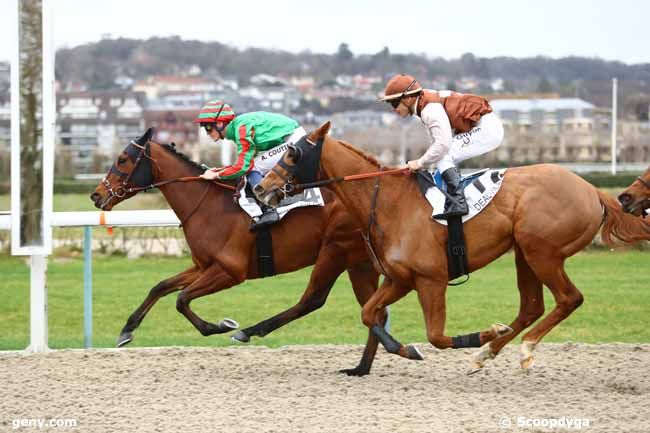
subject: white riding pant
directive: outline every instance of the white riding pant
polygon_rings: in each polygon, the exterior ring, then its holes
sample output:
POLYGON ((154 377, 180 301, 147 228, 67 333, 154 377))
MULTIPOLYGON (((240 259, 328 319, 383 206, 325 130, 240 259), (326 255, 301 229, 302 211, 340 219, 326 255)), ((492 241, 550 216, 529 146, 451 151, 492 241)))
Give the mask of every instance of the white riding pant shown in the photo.
POLYGON ((448 169, 454 167, 460 162, 496 149, 502 143, 504 135, 504 129, 501 121, 495 113, 488 113, 482 117, 470 131, 457 134, 452 137, 452 142, 449 152, 441 159, 436 164, 437 169, 442 173, 448 169))

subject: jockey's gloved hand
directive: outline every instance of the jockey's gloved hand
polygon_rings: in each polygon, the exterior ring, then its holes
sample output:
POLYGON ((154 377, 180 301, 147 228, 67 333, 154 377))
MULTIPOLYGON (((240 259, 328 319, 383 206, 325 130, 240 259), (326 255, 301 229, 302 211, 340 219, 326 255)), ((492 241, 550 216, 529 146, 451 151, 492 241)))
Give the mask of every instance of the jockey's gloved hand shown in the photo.
POLYGON ((220 178, 219 173, 216 169, 209 169, 199 176, 202 178, 208 180, 213 180, 218 179, 220 178))
POLYGON ((414 172, 419 170, 422 168, 419 161, 417 160, 411 160, 410 162, 409 160, 406 166, 411 172, 414 172))

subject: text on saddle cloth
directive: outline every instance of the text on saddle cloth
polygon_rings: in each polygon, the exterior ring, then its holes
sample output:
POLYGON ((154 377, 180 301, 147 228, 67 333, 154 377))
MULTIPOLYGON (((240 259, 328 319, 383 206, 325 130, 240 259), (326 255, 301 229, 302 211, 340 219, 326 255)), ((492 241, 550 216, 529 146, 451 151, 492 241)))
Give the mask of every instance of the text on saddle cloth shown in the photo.
MULTIPOLYGON (((469 209, 469 214, 462 217, 463 224, 483 211, 496 195, 501 186, 506 169, 498 170, 492 170, 486 169, 462 177, 461 183, 467 202, 469 209)), ((424 195, 431 205, 433 209, 432 216, 444 211, 446 196, 436 187, 430 187, 424 195)), ((446 186, 443 182, 440 173, 436 171, 432 175, 436 185, 441 187, 446 192, 446 186)), ((443 225, 447 225, 447 221, 435 219, 436 222, 443 225)))
MULTIPOLYGON (((280 220, 290 211, 295 208, 313 206, 324 206, 325 202, 321 192, 319 188, 312 188, 310 189, 305 189, 302 193, 284 198, 277 207, 277 212, 280 220)), ((240 206, 251 218, 260 217, 263 213, 261 208, 255 197, 246 195, 246 186, 247 182, 243 182, 243 186, 240 190, 240 197, 238 201, 240 206)))

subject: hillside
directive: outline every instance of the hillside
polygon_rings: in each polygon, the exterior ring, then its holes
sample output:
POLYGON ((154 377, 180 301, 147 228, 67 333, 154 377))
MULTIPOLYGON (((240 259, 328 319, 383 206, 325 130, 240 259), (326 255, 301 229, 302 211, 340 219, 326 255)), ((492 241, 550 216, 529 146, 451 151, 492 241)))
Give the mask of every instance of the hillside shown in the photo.
POLYGON ((611 102, 611 77, 618 77, 620 101, 623 111, 631 114, 650 99, 650 63, 632 65, 595 58, 571 57, 555 59, 541 56, 530 58, 497 57, 485 59, 466 52, 455 59, 432 58, 424 55, 393 53, 387 47, 375 54, 355 54, 346 43, 341 43, 336 54, 304 52, 296 54, 283 51, 252 48, 242 50, 216 42, 206 42, 170 37, 144 40, 124 39, 109 39, 68 49, 62 49, 57 52, 56 78, 63 82, 81 83, 91 89, 108 89, 116 86, 115 81, 120 75, 139 80, 153 74, 166 74, 184 75, 191 71, 205 77, 232 77, 245 84, 250 77, 259 73, 288 76, 296 75, 312 76, 319 82, 326 82, 341 74, 356 74, 386 76, 396 72, 409 72, 424 81, 437 80, 453 88, 458 77, 472 77, 481 83, 478 91, 491 93, 490 81, 501 79, 503 92, 556 92, 564 96, 576 96, 600 106, 609 106, 611 102))

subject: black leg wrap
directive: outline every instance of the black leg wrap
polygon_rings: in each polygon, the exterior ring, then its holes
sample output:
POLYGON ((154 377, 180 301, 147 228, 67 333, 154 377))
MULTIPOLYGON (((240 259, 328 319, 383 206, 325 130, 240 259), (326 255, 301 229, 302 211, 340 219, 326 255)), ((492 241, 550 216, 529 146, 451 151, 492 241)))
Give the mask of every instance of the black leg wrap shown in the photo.
POLYGON ((454 349, 460 348, 481 347, 480 340, 480 332, 469 334, 452 337, 452 344, 454 349))
POLYGON ((398 352, 401 346, 402 345, 386 332, 384 328, 378 325, 374 325, 371 329, 372 332, 378 339, 388 352, 393 354, 398 352))

